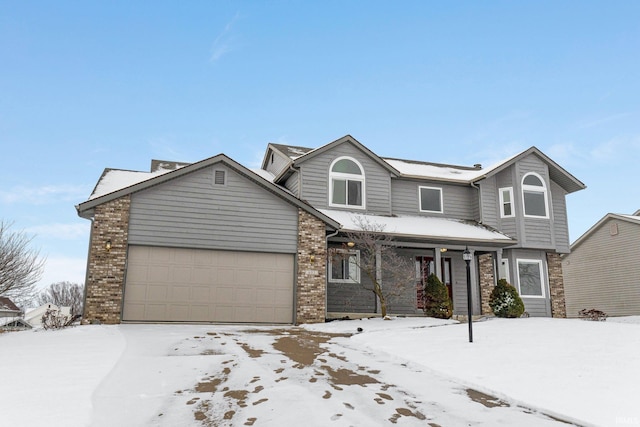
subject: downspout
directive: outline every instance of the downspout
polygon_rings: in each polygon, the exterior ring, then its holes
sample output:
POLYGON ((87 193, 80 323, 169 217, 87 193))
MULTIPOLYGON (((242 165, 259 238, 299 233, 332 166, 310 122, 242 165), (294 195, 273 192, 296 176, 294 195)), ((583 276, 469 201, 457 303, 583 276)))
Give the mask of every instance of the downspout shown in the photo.
POLYGON ((89 243, 87 251, 87 259, 85 277, 83 301, 82 320, 85 320, 85 314, 87 307, 87 294, 89 283, 91 252, 93 236, 93 231, 94 219, 95 218, 91 217, 87 219, 89 219, 91 224, 90 225, 90 236, 89 243))
POLYGON ((483 225, 483 219, 482 198, 482 194, 479 187, 474 182, 470 182, 470 186, 478 191, 478 195, 479 217, 478 222, 483 225))
MULTIPOLYGON (((328 307, 328 285, 329 279, 328 281, 329 273, 329 264, 328 259, 325 265, 325 318, 327 317, 328 307)), ((327 250, 327 258, 328 256, 328 240, 333 237, 337 236, 339 233, 340 229, 337 229, 335 232, 330 234, 325 237, 325 246, 327 250)))

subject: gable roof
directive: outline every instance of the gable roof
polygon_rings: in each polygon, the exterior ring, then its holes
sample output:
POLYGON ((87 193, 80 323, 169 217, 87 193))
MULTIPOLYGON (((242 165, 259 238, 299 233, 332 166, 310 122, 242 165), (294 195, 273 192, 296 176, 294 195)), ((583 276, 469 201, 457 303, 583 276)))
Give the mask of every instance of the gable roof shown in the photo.
POLYGON ((93 211, 96 206, 129 194, 135 193, 210 166, 218 164, 223 164, 268 191, 297 207, 302 209, 321 220, 333 229, 338 229, 341 225, 320 212, 308 204, 295 197, 280 187, 223 154, 219 154, 204 160, 171 170, 160 170, 156 172, 141 172, 111 169, 105 169, 89 199, 76 206, 79 217, 89 218, 93 215, 93 211))
MULTIPOLYGON (((303 147, 297 147, 281 146, 270 144, 275 148, 279 150, 282 154, 288 153, 291 160, 291 165, 295 167, 314 157, 332 149, 339 145, 346 143, 350 143, 394 176, 399 176, 400 172, 366 147, 350 135, 345 136, 315 149, 311 149, 303 147)), ((289 168, 285 168, 281 174, 276 177, 275 182, 279 182, 284 178, 288 177, 291 172, 289 168)))
POLYGON ((0 295, 0 311, 6 312, 10 312, 21 313, 21 311, 19 307, 17 307, 13 301, 7 297, 1 297, 0 295))
POLYGON ((636 225, 640 225, 640 215, 639 217, 637 212, 632 215, 609 213, 602 218, 582 235, 577 239, 574 242, 571 246, 572 251, 578 246, 589 238, 589 236, 602 226, 603 224, 612 219, 615 219, 626 222, 636 225))
MULTIPOLYGON (((316 149, 278 144, 269 144, 269 147, 290 158, 291 165, 295 166, 342 143, 350 142, 396 176, 407 178, 425 179, 458 183, 463 184, 469 184, 477 182, 494 175, 507 168, 522 159, 530 155, 535 155, 548 165, 551 179, 562 187, 568 194, 586 188, 585 184, 568 172, 540 150, 534 146, 482 169, 479 164, 472 167, 402 159, 380 157, 367 148, 349 134, 339 139, 316 149)), ((275 183, 287 177, 291 172, 287 167, 279 176, 275 178, 275 183)))

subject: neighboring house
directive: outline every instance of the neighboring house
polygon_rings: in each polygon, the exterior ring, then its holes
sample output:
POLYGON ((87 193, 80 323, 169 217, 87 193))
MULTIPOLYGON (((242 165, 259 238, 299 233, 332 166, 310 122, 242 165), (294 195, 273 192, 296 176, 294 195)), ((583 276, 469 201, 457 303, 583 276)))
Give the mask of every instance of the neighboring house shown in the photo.
POLYGON ((0 296, 0 317, 18 317, 22 316, 22 312, 19 307, 16 306, 10 298, 0 296))
MULTIPOLYGON (((570 252, 565 196, 586 186, 534 147, 490 167, 467 167, 379 157, 349 135, 316 149, 269 144, 260 170, 252 171, 221 154, 193 164, 153 161, 150 173, 105 169, 89 200, 77 206, 79 216, 92 220, 84 316, 86 322, 116 323, 123 321, 242 322, 293 323, 320 322, 326 318, 373 314, 379 309, 373 294, 359 286, 365 280, 353 266, 359 252, 356 246, 339 259, 327 259, 328 248, 342 250, 348 231, 357 231, 357 217, 385 227, 385 231, 394 237, 398 250, 415 262, 417 287, 422 276, 434 272, 445 282, 453 299, 455 315, 467 313, 466 272, 462 254, 466 247, 471 251, 473 314, 491 313, 487 299, 497 279, 504 277, 518 288, 530 315, 565 317, 565 309, 560 254, 570 252)), ((417 288, 412 288, 388 308, 392 314, 420 314, 417 288)))
POLYGON ((0 297, 0 329, 7 329, 11 330, 20 329, 27 329, 31 326, 21 318, 23 314, 22 310, 18 307, 8 297, 0 297))
POLYGON ((8 317, 6 318, 0 318, 0 329, 7 330, 21 330, 32 329, 32 325, 23 319, 18 317, 8 317))
POLYGON ((578 317, 578 312, 583 309, 598 309, 610 316, 640 315, 640 238, 640 210, 631 215, 607 214, 571 245, 571 253, 563 256, 563 263, 567 317, 578 317))
POLYGON ((46 311, 50 309, 58 311, 62 314, 67 316, 71 319, 71 307, 57 306, 53 304, 44 304, 40 306, 27 312, 24 317, 27 322, 34 327, 42 325, 42 318, 46 311))

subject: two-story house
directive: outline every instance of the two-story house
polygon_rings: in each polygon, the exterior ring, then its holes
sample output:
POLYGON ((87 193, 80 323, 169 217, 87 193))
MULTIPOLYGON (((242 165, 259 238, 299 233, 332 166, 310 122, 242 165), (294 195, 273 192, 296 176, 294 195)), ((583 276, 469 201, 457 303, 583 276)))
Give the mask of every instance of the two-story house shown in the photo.
MULTIPOLYGON (((456 314, 467 313, 465 248, 474 255, 471 270, 473 313, 489 313, 488 296, 498 278, 505 278, 517 287, 531 316, 565 317, 560 254, 570 251, 565 196, 586 186, 534 147, 490 167, 466 167, 379 157, 349 135, 316 149, 269 144, 260 170, 250 170, 222 154, 193 164, 154 161, 149 173, 106 169, 89 199, 77 206, 78 214, 93 221, 87 272, 85 320, 112 323, 123 321, 244 322, 290 323, 319 322, 326 318, 373 314, 379 309, 375 296, 360 285, 366 279, 357 269, 358 247, 344 249, 347 233, 358 230, 359 218, 383 226, 386 234, 392 235, 398 251, 415 262, 416 284, 428 273, 436 273, 448 287, 456 314), (340 258, 327 257, 329 247, 346 253, 340 258)), ((418 290, 412 287, 389 308, 392 314, 420 314, 418 290)))

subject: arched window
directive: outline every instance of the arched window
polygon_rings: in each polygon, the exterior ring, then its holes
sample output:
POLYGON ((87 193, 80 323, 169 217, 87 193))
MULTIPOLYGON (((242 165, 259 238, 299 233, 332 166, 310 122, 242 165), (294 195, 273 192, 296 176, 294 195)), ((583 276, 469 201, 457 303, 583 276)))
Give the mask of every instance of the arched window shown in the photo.
POLYGON ((539 175, 535 173, 528 173, 523 178, 522 183, 522 187, 524 210, 524 217, 537 217, 548 218, 548 201, 547 188, 544 179, 539 175))
POLYGON ((330 191, 330 206, 365 208, 365 203, 364 196, 365 178, 362 166, 354 159, 347 157, 342 157, 335 160, 330 167, 330 177, 329 181, 330 191))

